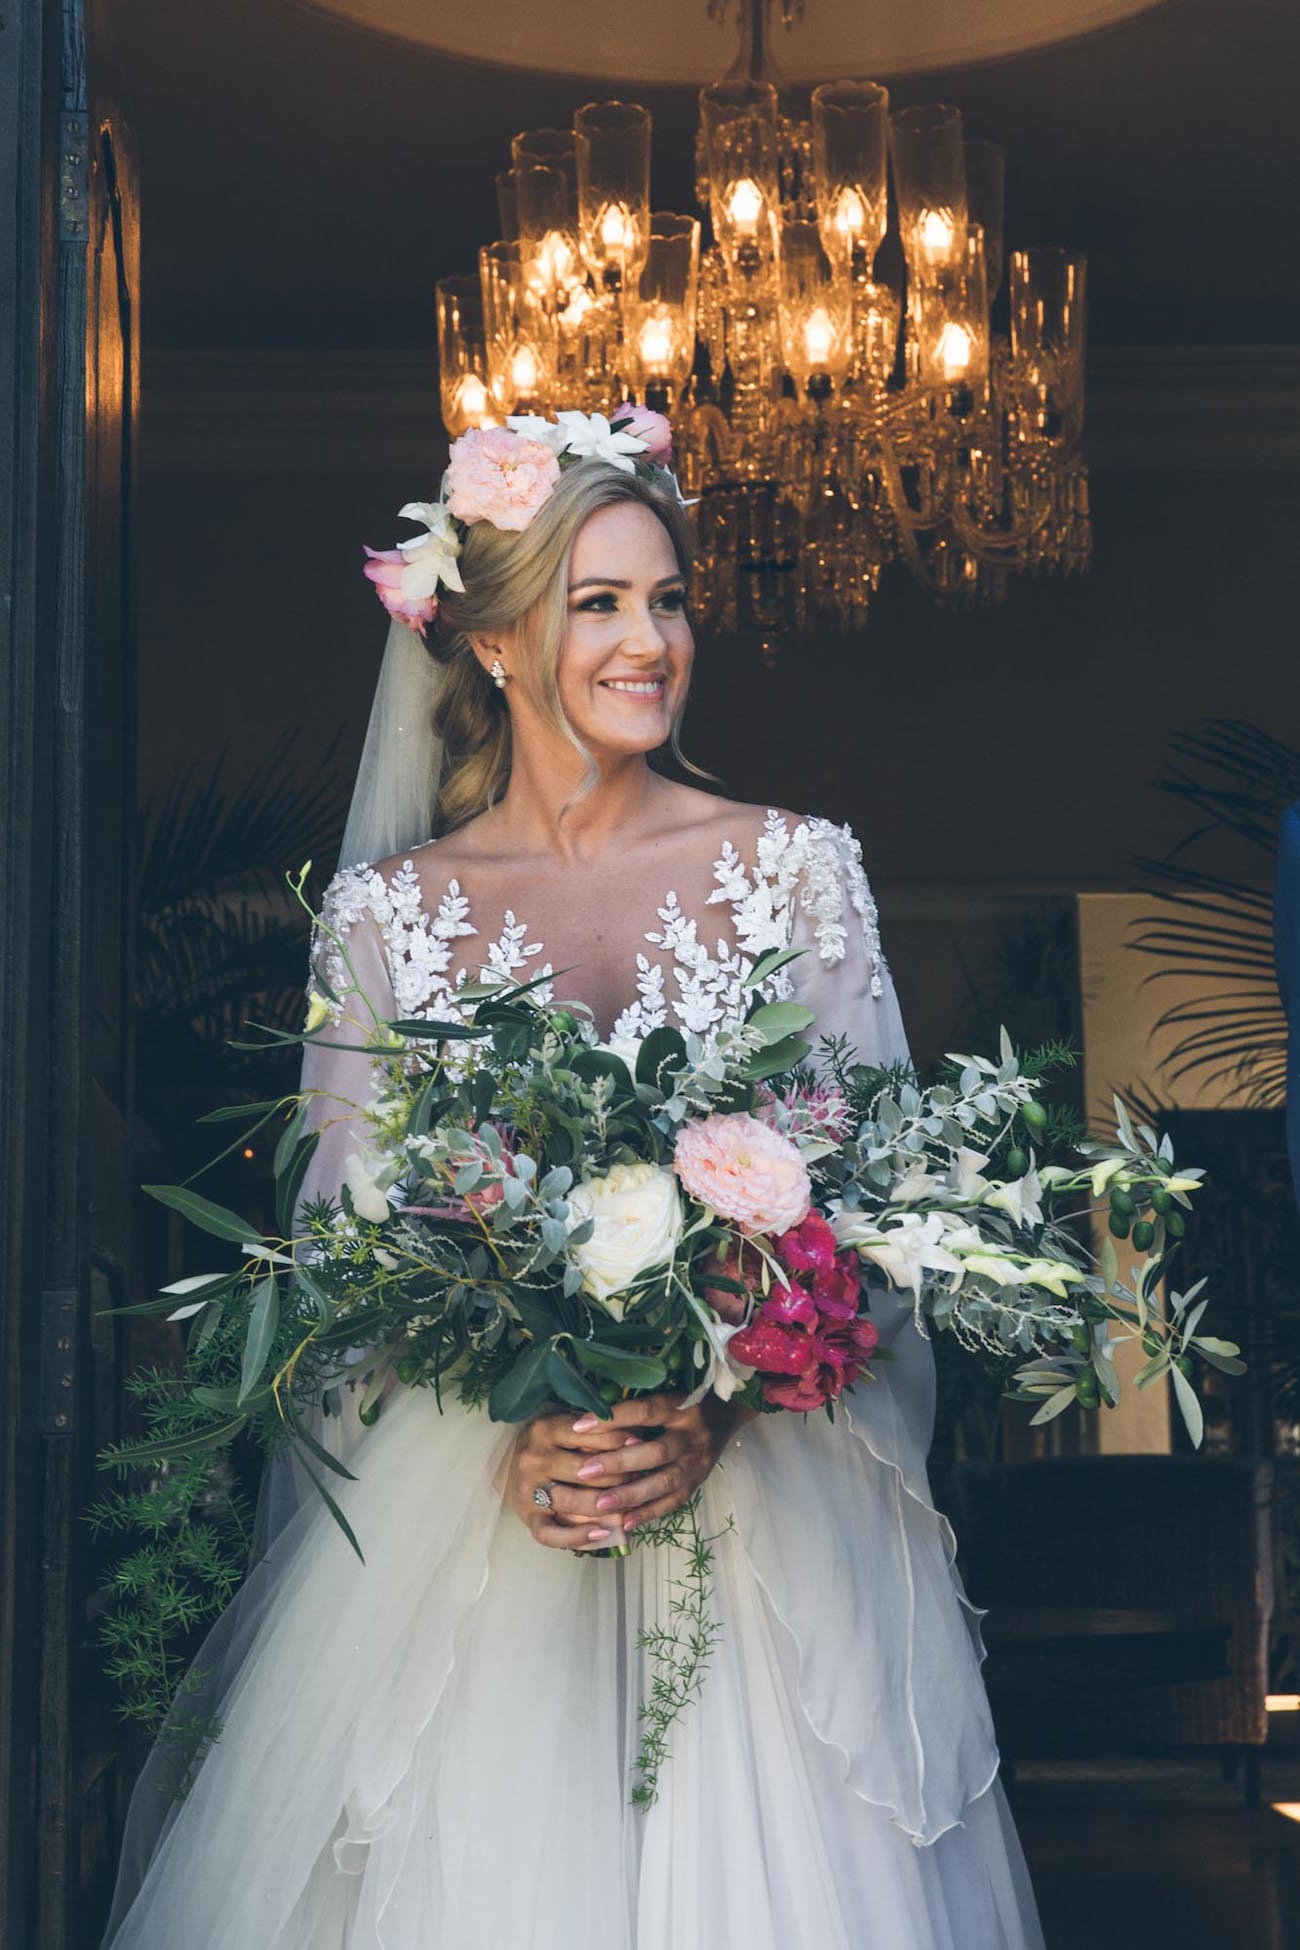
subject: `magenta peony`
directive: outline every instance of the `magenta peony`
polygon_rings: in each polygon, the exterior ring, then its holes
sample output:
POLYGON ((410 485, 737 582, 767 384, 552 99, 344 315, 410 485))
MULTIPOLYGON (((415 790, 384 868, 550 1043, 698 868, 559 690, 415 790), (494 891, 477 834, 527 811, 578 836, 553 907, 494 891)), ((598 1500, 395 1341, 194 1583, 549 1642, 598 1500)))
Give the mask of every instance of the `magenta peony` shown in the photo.
POLYGON ((452 443, 445 483, 449 512, 464 522, 486 521, 501 530, 523 531, 550 495, 561 475, 558 457, 544 445, 505 428, 472 429, 452 443))
POLYGON ((783 1232, 799 1224, 808 1213, 812 1195, 808 1170, 795 1144, 745 1112, 717 1113, 684 1126, 677 1137, 673 1165, 686 1191, 723 1217, 734 1221, 747 1233, 783 1232))
POLYGON ((403 578, 406 564, 404 555, 397 549, 378 551, 365 546, 368 559, 363 572, 374 584, 380 599, 388 613, 409 625, 424 639, 428 623, 436 616, 437 604, 434 594, 412 596, 403 593, 403 578))
POLYGON ((769 1301, 761 1308, 752 1323, 731 1337, 728 1350, 731 1358, 760 1372, 765 1399, 776 1406, 805 1413, 821 1407, 856 1382, 877 1347, 878 1332, 871 1320, 856 1317, 847 1321, 820 1320, 816 1326, 779 1317, 794 1311, 787 1302, 769 1301))
POLYGON ((611 424, 615 430, 631 434, 645 443, 645 457, 656 465, 667 466, 671 463, 673 437, 671 424, 666 416, 647 407, 625 402, 611 414, 611 424))

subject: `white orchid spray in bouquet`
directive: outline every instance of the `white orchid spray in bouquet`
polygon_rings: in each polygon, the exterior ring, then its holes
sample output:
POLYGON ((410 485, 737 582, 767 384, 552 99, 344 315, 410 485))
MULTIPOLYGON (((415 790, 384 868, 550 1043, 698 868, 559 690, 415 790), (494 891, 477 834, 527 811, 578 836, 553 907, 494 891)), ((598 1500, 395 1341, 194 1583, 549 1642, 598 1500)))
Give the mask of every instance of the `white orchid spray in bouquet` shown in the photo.
MULTIPOLYGON (((511 1424, 562 1405, 602 1419, 619 1397, 679 1388, 687 1404, 712 1393, 764 1412, 834 1412, 845 1391, 871 1382, 879 1352, 867 1281, 875 1277, 912 1296, 922 1331, 947 1330, 975 1352, 1019 1356, 1011 1391, 1041 1402, 1040 1416, 1117 1401, 1114 1337, 1139 1333, 1150 1355, 1139 1386, 1171 1373, 1195 1440, 1200 1433, 1185 1367, 1193 1353, 1233 1371, 1237 1350, 1201 1334, 1196 1292, 1157 1301, 1199 1173, 1175 1169, 1170 1145, 1120 1115, 1115 1144, 1085 1143, 1071 1164, 1038 1163, 1035 1146, 1050 1118, 1038 1095, 1048 1059, 1020 1062, 1004 1032, 1000 1059, 950 1058, 938 1083, 856 1065, 848 1048, 826 1042, 819 1073, 809 1070, 813 1012, 763 991, 796 951, 774 950, 749 971, 747 1011, 704 1038, 661 1027, 631 1049, 602 1046, 585 1007, 542 1002, 534 984, 481 981, 460 988, 457 1020, 387 1021, 363 993, 344 940, 330 934, 353 986, 342 996, 320 985, 299 1040, 312 1041, 329 1017, 363 1020, 375 1091, 337 1196, 300 1198, 317 1139, 304 1096, 256 1108, 257 1124, 285 1119, 276 1155, 276 1232, 268 1234, 184 1185, 148 1188, 201 1229, 241 1250, 237 1266, 181 1282, 144 1308, 193 1322, 186 1373, 158 1386, 149 1434, 102 1457, 112 1470, 183 1468, 195 1504, 203 1499, 233 1439, 246 1430, 268 1449, 288 1441, 360 1556, 364 1550, 326 1479, 353 1475, 307 1425, 311 1405, 337 1413, 346 1389, 358 1395, 360 1421, 372 1423, 394 1387, 427 1387, 511 1424), (1111 1255, 1098 1267, 1072 1230, 1080 1194, 1109 1198, 1112 1228, 1144 1255, 1127 1285, 1111 1255)), ((718 1629, 707 1611, 712 1539, 699 1529, 699 1496, 637 1529, 634 1543, 683 1545, 687 1562, 670 1620, 641 1635, 653 1667, 633 1798, 653 1801, 671 1726, 698 1691, 718 1629)), ((142 1622, 140 1560, 118 1579, 111 1670, 164 1706, 176 1656, 154 1611, 142 1622)), ((104 1523, 141 1518, 141 1500, 123 1492, 100 1512, 104 1523)))

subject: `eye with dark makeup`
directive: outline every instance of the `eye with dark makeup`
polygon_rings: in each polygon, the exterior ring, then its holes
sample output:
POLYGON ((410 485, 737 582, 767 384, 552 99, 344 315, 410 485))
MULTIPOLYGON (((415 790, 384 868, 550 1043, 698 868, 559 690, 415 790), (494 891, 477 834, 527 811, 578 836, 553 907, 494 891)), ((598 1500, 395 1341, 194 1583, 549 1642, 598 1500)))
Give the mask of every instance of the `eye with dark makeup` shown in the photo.
MULTIPOLYGON (((611 613, 617 606, 617 597, 613 591, 604 591, 583 599, 574 606, 578 612, 611 613)), ((652 600, 655 607, 666 607, 674 613, 679 613, 685 609, 686 595, 684 588, 678 587, 662 592, 652 600)))

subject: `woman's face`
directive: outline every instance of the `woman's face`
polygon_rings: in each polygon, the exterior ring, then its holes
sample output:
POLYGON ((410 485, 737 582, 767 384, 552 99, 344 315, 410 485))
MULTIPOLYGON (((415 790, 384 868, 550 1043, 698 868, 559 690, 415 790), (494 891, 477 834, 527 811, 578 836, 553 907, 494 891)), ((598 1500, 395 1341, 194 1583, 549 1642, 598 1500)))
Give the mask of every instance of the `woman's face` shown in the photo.
POLYGON ((570 560, 567 627, 557 674, 561 704, 572 727, 593 758, 650 752, 665 742, 686 695, 694 652, 693 636, 685 609, 685 586, 667 530, 646 506, 628 501, 602 509, 588 519, 575 538, 570 560))

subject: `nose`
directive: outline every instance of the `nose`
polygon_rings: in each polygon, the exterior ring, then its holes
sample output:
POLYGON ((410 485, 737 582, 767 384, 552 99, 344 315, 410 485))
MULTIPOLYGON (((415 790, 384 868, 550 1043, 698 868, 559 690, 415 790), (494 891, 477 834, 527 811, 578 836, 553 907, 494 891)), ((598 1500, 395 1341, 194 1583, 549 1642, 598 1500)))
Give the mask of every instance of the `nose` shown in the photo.
POLYGON ((648 659, 659 660, 667 649, 668 640, 660 620, 646 602, 640 602, 630 608, 628 614, 628 628, 623 647, 630 653, 638 654, 648 659))

